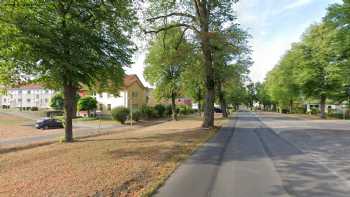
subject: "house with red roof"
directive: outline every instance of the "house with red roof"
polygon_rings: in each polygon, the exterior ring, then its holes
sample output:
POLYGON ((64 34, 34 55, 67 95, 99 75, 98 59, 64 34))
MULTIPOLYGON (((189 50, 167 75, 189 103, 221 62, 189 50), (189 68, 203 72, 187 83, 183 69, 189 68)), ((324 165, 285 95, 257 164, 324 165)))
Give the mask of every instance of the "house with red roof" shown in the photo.
MULTIPOLYGON (((103 112, 107 112, 116 107, 125 107, 129 108, 138 109, 147 104, 147 94, 148 90, 143 84, 137 75, 134 74, 130 75, 126 75, 123 80, 123 86, 119 93, 115 94, 105 92, 99 93, 92 93, 92 96, 95 97, 98 103, 98 110, 103 112)), ((80 91, 81 96, 87 95, 88 92, 80 91)))

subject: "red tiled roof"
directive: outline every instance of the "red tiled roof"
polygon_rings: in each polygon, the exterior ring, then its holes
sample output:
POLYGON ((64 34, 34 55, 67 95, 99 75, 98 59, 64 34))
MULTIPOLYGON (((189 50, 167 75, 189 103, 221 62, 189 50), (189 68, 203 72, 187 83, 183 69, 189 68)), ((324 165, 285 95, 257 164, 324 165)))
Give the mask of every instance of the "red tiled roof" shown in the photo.
POLYGON ((144 86, 136 74, 132 74, 134 75, 126 75, 123 80, 123 84, 124 88, 126 88, 130 86, 136 82, 137 83, 143 88, 145 88, 144 86))

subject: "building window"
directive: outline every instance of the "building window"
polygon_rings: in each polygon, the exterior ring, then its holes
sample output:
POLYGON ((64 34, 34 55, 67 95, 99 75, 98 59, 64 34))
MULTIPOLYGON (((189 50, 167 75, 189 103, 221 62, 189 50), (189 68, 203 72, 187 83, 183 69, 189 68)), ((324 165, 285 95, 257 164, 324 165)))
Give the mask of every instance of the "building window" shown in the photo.
POLYGON ((29 90, 28 89, 27 94, 31 94, 31 91, 29 90))
POLYGON ((6 102, 6 98, 5 97, 3 101, 6 102))
POLYGON ((45 90, 45 93, 48 94, 49 92, 49 90, 45 90))
POLYGON ((99 104, 99 107, 100 111, 103 111, 103 104, 99 104))
POLYGON ((31 101, 31 99, 27 99, 27 102, 30 103, 31 101))
POLYGON ((18 102, 22 102, 22 99, 18 99, 18 102))
POLYGON ((39 95, 36 95, 36 98, 39 99, 39 95))
POLYGON ((110 111, 111 111, 111 104, 108 104, 107 106, 107 110, 110 111))
POLYGON ((103 93, 100 93, 99 96, 101 98, 103 98, 103 93))
POLYGON ((132 92, 132 97, 137 97, 138 95, 138 93, 136 92, 132 92))
POLYGON ((46 103, 48 103, 48 99, 46 97, 45 102, 46 103))
POLYGON ((21 94, 22 94, 22 90, 18 90, 18 93, 21 94))

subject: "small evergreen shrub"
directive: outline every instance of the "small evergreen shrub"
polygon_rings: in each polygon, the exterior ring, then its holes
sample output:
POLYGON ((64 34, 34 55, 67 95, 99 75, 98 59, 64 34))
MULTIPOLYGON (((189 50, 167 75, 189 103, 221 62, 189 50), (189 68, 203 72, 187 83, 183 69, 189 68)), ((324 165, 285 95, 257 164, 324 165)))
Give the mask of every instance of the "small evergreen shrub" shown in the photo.
POLYGON ((157 104, 154 108, 155 113, 159 118, 164 117, 166 109, 166 108, 165 106, 161 104, 157 104))
POLYGON ((166 105, 165 108, 165 114, 168 118, 169 117, 172 115, 172 109, 171 105, 166 105))
POLYGON ((142 117, 146 119, 148 119, 155 118, 156 116, 156 114, 154 108, 149 106, 142 106, 141 111, 142 117))
POLYGON ((113 119, 118 121, 123 124, 124 124, 128 117, 130 112, 128 108, 122 107, 115 107, 117 108, 113 108, 111 114, 112 112, 112 115, 113 119))
POLYGON ((140 111, 136 110, 138 111, 133 111, 132 114, 132 119, 135 121, 139 121, 141 119, 141 115, 142 115, 140 111))

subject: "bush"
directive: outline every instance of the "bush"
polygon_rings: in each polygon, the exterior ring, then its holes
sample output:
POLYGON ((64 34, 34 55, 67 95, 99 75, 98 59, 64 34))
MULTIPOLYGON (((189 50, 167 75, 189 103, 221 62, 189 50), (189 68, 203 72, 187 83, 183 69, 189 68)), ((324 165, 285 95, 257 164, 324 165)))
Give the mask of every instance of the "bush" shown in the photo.
POLYGON ((128 117, 129 113, 129 109, 124 107, 115 107, 117 108, 113 108, 111 114, 112 112, 112 115, 113 119, 118 121, 122 123, 123 124, 124 124, 128 117))
POLYGON ((169 117, 172 115, 172 109, 171 105, 166 105, 165 108, 165 114, 168 118, 169 117))
POLYGON ((193 110, 191 109, 192 108, 186 105, 179 105, 178 108, 178 113, 180 113, 182 115, 187 115, 193 113, 193 110))
POLYGON ((142 117, 148 119, 150 119, 156 117, 156 114, 154 108, 147 106, 142 106, 141 111, 142 117))
POLYGON ((310 112, 313 116, 314 115, 320 114, 320 110, 317 108, 312 108, 310 112))
POLYGON ((31 107, 31 111, 38 111, 38 107, 31 107))
POLYGON ((297 107, 296 109, 295 107, 295 112, 298 114, 305 114, 306 113, 306 109, 303 107, 297 107))
POLYGON ((159 118, 164 117, 166 109, 166 108, 165 106, 161 104, 157 104, 154 108, 155 113, 159 118))
POLYGON ((140 111, 133 111, 132 114, 132 119, 135 121, 139 121, 142 115, 140 111))

